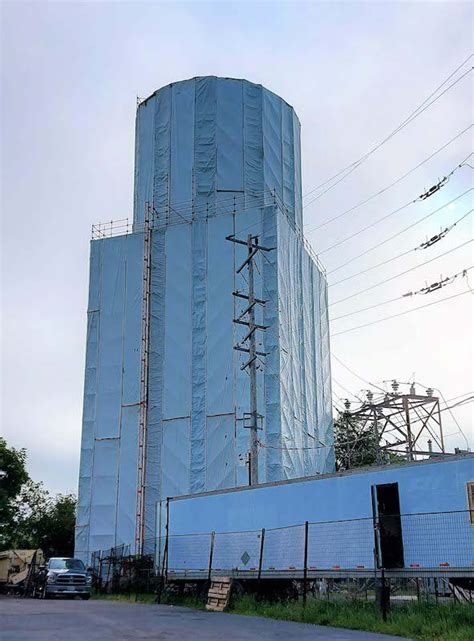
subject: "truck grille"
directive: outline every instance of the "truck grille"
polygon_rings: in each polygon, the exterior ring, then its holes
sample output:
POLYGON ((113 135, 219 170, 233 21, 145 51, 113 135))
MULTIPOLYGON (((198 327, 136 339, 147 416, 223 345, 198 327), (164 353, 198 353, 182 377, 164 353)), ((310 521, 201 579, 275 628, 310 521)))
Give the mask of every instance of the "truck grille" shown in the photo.
POLYGON ((86 585, 86 577, 79 575, 70 575, 66 574, 64 575, 59 575, 55 582, 60 585, 86 585))

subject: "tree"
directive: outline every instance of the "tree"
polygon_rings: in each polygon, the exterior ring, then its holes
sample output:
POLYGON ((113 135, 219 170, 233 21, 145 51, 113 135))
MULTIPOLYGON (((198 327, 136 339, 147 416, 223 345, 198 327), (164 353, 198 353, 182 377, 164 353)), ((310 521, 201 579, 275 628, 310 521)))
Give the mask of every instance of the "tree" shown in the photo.
POLYGON ((371 424, 364 425, 361 421, 352 416, 347 412, 340 412, 334 423, 335 450, 336 460, 336 469, 341 470, 377 464, 378 441, 371 424))
POLYGON ((368 466, 377 464, 406 462, 404 456, 385 450, 381 450, 378 436, 375 433, 373 422, 369 422, 353 416, 348 411, 340 412, 334 423, 336 470, 346 470, 351 468, 368 466))
POLYGON ((49 508, 40 521, 38 525, 38 538, 40 546, 48 557, 53 556, 73 556, 74 552, 74 533, 76 513, 76 498, 73 494, 63 495, 59 494, 53 499, 49 508))
POLYGON ((20 492, 23 485, 28 481, 29 477, 26 468, 26 449, 20 449, 20 450, 7 446, 5 439, 0 438, 0 549, 4 549, 7 545, 12 533, 14 526, 17 507, 15 501, 20 492))
POLYGON ((32 481, 26 471, 26 450, 17 450, 8 448, 4 439, 0 439, 0 469, 7 473, 1 481, 0 506, 0 549, 19 548, 33 549, 40 547, 47 557, 54 556, 73 556, 76 500, 73 494, 51 496, 42 483, 32 481))
POLYGON ((44 487, 42 483, 36 483, 30 480, 23 487, 17 500, 16 523, 13 539, 16 547, 25 548, 41 548, 47 557, 54 556, 72 556, 74 549, 74 533, 76 500, 74 495, 59 495, 52 497, 44 487))

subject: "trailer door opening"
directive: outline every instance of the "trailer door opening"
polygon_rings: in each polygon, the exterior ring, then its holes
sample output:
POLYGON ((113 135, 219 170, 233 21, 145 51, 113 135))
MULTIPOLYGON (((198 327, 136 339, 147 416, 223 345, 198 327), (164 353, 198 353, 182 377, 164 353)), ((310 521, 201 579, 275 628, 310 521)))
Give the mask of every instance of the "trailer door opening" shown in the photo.
POLYGON ((378 530, 380 558, 381 566, 387 568, 404 568, 404 556, 398 483, 375 485, 376 497, 375 508, 379 526, 378 530))

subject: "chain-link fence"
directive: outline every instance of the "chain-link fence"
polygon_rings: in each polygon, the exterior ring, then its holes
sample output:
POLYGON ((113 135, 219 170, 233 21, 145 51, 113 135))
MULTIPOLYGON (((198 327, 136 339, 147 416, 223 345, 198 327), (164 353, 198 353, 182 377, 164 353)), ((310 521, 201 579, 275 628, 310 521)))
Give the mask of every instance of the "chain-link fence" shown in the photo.
POLYGON ((130 546, 124 545, 93 553, 91 562, 99 590, 161 590, 164 582, 193 581, 207 581, 214 576, 227 575, 245 580, 284 579, 303 582, 305 596, 308 587, 317 596, 338 592, 338 588, 347 580, 347 593, 369 595, 378 576, 401 580, 405 591, 434 593, 437 597, 446 593, 446 580, 457 579, 461 590, 474 588, 474 527, 468 510, 462 511, 394 515, 346 520, 312 522, 280 528, 272 528, 250 531, 173 534, 144 541, 141 555, 131 555, 130 546))

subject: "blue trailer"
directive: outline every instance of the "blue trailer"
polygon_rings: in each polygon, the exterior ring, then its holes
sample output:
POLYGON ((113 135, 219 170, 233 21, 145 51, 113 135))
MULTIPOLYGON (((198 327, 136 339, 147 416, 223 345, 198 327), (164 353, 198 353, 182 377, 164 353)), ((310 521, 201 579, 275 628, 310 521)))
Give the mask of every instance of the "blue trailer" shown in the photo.
POLYGON ((368 577, 381 568, 390 576, 423 576, 474 577, 474 454, 404 464, 367 468, 288 481, 209 492, 191 496, 171 497, 157 505, 157 561, 166 571, 169 578, 189 580, 221 575, 251 578, 267 578, 368 577))

